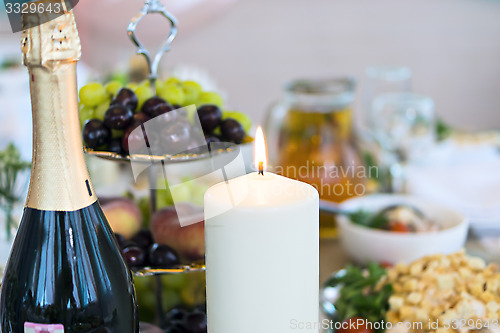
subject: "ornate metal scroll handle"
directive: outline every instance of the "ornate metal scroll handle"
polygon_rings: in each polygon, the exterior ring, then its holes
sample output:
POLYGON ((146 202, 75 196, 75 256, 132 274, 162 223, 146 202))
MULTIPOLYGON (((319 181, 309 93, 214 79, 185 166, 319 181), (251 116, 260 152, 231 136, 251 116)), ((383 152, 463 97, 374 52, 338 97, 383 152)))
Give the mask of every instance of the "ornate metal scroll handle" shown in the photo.
POLYGON ((163 55, 170 50, 170 45, 176 36, 177 34, 177 20, 172 14, 168 12, 163 4, 158 0, 146 0, 144 7, 141 10, 131 21, 128 26, 128 35, 131 40, 137 47, 137 54, 142 54, 146 59, 150 71, 149 78, 153 86, 158 76, 158 66, 163 55), (171 24, 170 32, 168 36, 161 46, 153 59, 150 53, 137 38, 135 33, 137 25, 145 16, 152 13, 156 13, 160 14, 169 20, 171 24))

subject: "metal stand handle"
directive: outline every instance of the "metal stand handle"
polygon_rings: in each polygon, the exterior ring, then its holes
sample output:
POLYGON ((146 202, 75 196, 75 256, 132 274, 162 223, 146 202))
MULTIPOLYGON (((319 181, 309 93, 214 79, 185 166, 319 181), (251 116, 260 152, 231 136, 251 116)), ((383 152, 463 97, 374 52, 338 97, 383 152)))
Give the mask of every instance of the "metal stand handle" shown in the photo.
MULTIPOLYGON (((133 17, 127 28, 129 38, 137 47, 137 54, 142 54, 146 59, 149 69, 149 78, 151 87, 155 87, 156 80, 158 77, 158 68, 160 60, 165 53, 170 50, 170 45, 176 36, 177 34, 177 21, 175 17, 167 11, 162 3, 158 0, 146 0, 144 7, 141 9, 140 13, 133 17), (138 23, 146 16, 153 13, 159 13, 170 21, 171 27, 170 32, 167 38, 163 43, 153 59, 150 53, 138 40, 135 33, 138 23)), ((155 280, 156 298, 156 319, 157 323, 161 323, 161 318, 164 316, 162 286, 161 276, 154 276, 155 280)), ((157 210, 156 203, 157 192, 154 184, 156 184, 156 168, 151 167, 149 173, 149 180, 151 188, 150 196, 151 204, 151 212, 153 213, 157 210)))
POLYGON ((149 78, 153 87, 158 76, 158 69, 159 63, 164 53, 170 50, 170 45, 176 36, 177 34, 177 20, 171 13, 167 12, 165 6, 158 0, 146 0, 144 7, 141 9, 140 13, 133 17, 127 28, 129 38, 137 47, 137 54, 142 54, 146 59, 150 71, 149 78), (171 24, 171 29, 169 35, 153 58, 152 58, 150 53, 138 40, 135 33, 137 25, 145 16, 152 13, 156 13, 160 14, 169 20, 171 24))

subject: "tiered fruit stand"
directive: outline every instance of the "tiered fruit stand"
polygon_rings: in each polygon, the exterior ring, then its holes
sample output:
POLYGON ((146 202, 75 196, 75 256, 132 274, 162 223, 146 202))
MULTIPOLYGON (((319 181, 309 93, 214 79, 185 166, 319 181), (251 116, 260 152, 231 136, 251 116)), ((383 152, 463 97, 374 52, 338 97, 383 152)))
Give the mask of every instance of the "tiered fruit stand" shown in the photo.
MULTIPOLYGON (((157 0, 147 0, 140 13, 133 18, 128 26, 128 34, 131 40, 137 48, 137 53, 144 56, 149 67, 149 74, 150 86, 154 88, 158 75, 158 66, 163 55, 170 50, 170 45, 176 36, 177 32, 177 22, 174 16, 166 10, 164 6, 157 0), (158 51, 153 57, 137 38, 135 32, 138 24, 143 18, 150 14, 160 14, 170 22, 171 26, 170 32, 168 36, 158 51)), ((236 146, 226 146, 226 147, 214 150, 201 150, 173 155, 165 155, 161 156, 149 155, 124 155, 111 152, 102 151, 98 151, 88 148, 85 149, 86 154, 115 162, 130 163, 144 163, 149 165, 148 172, 148 179, 150 187, 150 193, 151 213, 157 210, 156 203, 157 191, 155 186, 159 172, 166 164, 177 163, 185 163, 208 158, 231 151, 236 146)), ((139 277, 151 276, 155 278, 156 308, 156 320, 159 324, 164 315, 162 286, 161 275, 182 274, 197 272, 202 272, 206 269, 203 262, 196 263, 184 264, 169 268, 155 268, 147 267, 133 271, 134 276, 139 277)))

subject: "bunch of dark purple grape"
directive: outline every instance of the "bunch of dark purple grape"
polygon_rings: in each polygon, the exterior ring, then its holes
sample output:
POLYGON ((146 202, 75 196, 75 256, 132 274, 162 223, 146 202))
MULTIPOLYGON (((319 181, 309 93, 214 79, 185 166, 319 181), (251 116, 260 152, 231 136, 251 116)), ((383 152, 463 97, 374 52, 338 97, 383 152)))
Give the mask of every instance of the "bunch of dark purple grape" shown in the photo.
POLYGON ((207 327, 206 312, 205 305, 198 307, 191 311, 189 311, 181 307, 176 307, 169 311, 166 315, 165 322, 163 326, 165 327, 164 332, 167 333, 207 333, 207 327))
POLYGON ((151 231, 147 229, 140 230, 129 242, 120 234, 115 234, 115 236, 121 249, 123 256, 130 269, 134 270, 146 267, 157 268, 171 268, 180 264, 180 259, 178 253, 170 247, 166 245, 154 243, 153 237, 151 231))
POLYGON ((129 88, 121 88, 111 102, 109 108, 105 111, 103 119, 88 119, 83 126, 83 138, 87 147, 96 150, 113 152, 119 154, 129 154, 129 142, 145 142, 146 147, 162 147, 163 151, 152 151, 156 154, 175 153, 197 148, 201 144, 217 142, 228 142, 239 144, 243 142, 246 136, 245 130, 239 121, 233 118, 223 118, 222 110, 216 104, 205 104, 198 107, 197 112, 200 121, 199 124, 195 121, 177 105, 171 105, 168 101, 156 96, 149 98, 144 102, 139 111, 137 94, 129 88), (153 118, 158 119, 155 122, 156 130, 146 132, 143 126, 141 130, 133 130, 153 118), (202 133, 198 130, 201 125, 202 133))

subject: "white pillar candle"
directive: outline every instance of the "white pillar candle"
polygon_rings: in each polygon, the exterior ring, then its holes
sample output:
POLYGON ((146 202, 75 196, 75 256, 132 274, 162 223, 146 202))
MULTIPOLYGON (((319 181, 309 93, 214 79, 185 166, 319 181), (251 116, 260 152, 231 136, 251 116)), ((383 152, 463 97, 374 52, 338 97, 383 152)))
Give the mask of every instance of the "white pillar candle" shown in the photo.
MULTIPOLYGON (((315 188, 307 184, 270 173, 253 173, 218 184, 210 188, 205 195, 205 217, 207 298, 208 333, 259 333, 318 332, 319 252, 319 196, 315 188)), ((256 156, 256 165, 263 165, 263 160, 256 156)))

